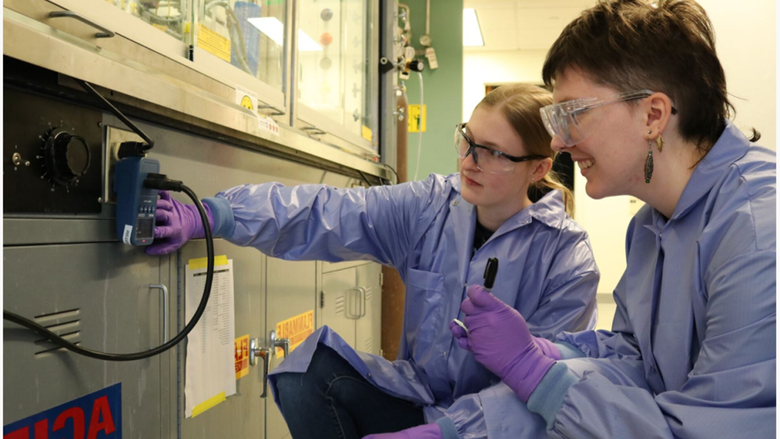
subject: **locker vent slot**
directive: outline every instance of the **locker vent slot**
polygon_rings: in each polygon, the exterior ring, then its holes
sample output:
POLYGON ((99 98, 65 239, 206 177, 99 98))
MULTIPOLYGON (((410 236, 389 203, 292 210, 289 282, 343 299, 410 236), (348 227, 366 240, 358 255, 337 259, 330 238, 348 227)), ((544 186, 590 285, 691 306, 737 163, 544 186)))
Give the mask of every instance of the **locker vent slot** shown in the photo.
POLYGON ((365 298, 367 302, 372 300, 373 291, 373 287, 368 287, 366 288, 365 289, 366 293, 366 297, 365 298))
POLYGON ((369 337, 365 342, 365 352, 373 353, 373 341, 371 337, 369 337))
POLYGON ((338 297, 337 298, 335 304, 335 315, 344 314, 345 310, 345 297, 346 296, 342 295, 338 297))
MULTIPOLYGON (((60 312, 41 314, 34 318, 37 323, 76 345, 80 344, 80 309, 73 309, 60 312)), ((64 349, 46 339, 39 339, 34 342, 41 350, 35 353, 35 357, 41 355, 51 352, 64 349)))

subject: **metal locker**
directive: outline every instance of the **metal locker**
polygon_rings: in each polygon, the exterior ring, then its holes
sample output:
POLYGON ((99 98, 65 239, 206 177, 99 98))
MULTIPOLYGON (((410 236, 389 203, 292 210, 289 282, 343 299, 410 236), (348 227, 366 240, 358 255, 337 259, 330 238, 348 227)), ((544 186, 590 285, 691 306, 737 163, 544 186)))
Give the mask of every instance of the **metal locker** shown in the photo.
POLYGON ((361 290, 363 305, 363 312, 360 318, 355 321, 355 346, 356 350, 370 353, 376 355, 380 355, 381 347, 381 316, 382 290, 380 281, 381 271, 381 265, 372 263, 365 265, 356 268, 357 272, 357 288, 361 290))
MULTIPOLYGON (((282 337, 287 337, 293 344, 289 347, 293 348, 306 334, 306 328, 313 329, 316 300, 316 263, 312 261, 301 261, 295 262, 267 257, 267 281, 266 285, 267 297, 265 344, 261 335, 260 339, 262 346, 269 346, 271 342, 271 330, 276 334, 280 334, 278 324, 293 319, 299 319, 303 324, 298 327, 304 330, 293 334, 280 333, 282 337)), ((266 407, 266 439, 279 439, 291 436, 280 411, 273 401, 269 391, 266 407)), ((284 356, 282 348, 274 348, 271 357, 271 370, 282 362, 284 356)))
POLYGON ((335 331, 351 346, 357 350, 379 355, 381 347, 381 290, 380 281, 381 265, 373 263, 365 263, 361 265, 322 274, 321 304, 321 314, 320 325, 327 325, 335 331))
POLYGON ((355 267, 322 274, 322 287, 320 295, 321 317, 320 322, 322 326, 327 325, 337 333, 351 346, 355 349, 355 320, 360 316, 362 303, 361 292, 357 287, 357 275, 355 267))
MULTIPOLYGON (((126 353, 143 351, 163 343, 163 294, 160 285, 168 284, 168 258, 150 257, 141 249, 114 243, 88 243, 84 244, 45 245, 4 247, 4 309, 35 320, 84 347, 111 353, 126 353)), ((168 437, 167 424, 175 409, 166 403, 161 386, 161 374, 173 361, 175 348, 152 358, 129 362, 106 362, 74 354, 41 339, 32 332, 4 321, 4 357, 3 416, 5 425, 121 382, 121 418, 122 438, 168 437)))

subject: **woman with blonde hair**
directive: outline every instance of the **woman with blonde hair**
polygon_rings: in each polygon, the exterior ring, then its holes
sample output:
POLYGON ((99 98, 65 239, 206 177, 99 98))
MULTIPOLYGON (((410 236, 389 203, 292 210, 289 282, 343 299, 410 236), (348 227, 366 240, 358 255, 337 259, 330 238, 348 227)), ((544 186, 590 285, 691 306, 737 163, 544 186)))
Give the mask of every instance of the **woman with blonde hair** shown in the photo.
MULTIPOLYGON (((486 413, 496 417, 508 416, 506 400, 514 395, 494 392, 498 377, 477 363, 471 353, 459 349, 447 328, 452 319, 462 317, 459 308, 468 284, 482 284, 486 263, 492 257, 501 261, 493 293, 526 318, 539 346, 551 355, 560 355, 548 339, 560 331, 592 328, 596 317, 595 294, 599 276, 585 232, 567 215, 565 206, 571 206, 571 195, 549 175, 554 153, 550 147, 550 137, 538 115, 540 108, 553 102, 549 92, 533 86, 504 86, 489 94, 475 109, 469 121, 456 127, 455 148, 460 160, 460 172, 447 176, 431 174, 427 179, 393 186, 341 189, 320 185, 285 186, 275 183, 234 187, 204 201, 212 218, 214 234, 238 245, 254 247, 271 256, 287 259, 339 261, 365 259, 396 267, 407 287, 402 338, 396 362, 355 351, 327 326, 319 329, 292 352, 270 377, 273 393, 294 438, 358 438, 372 434, 413 430, 393 434, 440 439, 466 430, 487 436, 486 413), (547 193, 537 200, 529 198, 530 191, 547 193)), ((158 204, 158 225, 150 254, 168 253, 201 233, 195 210, 164 195, 158 204)))

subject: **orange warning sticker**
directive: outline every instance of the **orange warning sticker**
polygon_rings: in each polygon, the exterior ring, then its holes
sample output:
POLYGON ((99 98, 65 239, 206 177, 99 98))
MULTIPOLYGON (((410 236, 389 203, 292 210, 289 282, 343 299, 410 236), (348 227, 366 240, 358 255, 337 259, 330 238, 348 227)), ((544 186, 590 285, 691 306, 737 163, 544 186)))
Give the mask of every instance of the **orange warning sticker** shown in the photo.
POLYGON ((237 380, 248 374, 249 362, 249 334, 238 338, 236 338, 234 342, 235 346, 235 366, 236 378, 237 380))
MULTIPOLYGON (((290 341, 290 353, 307 338, 314 330, 314 311, 311 310, 286 320, 277 323, 276 330, 278 338, 288 338, 290 341)), ((283 349, 277 348, 276 354, 277 358, 283 356, 283 349)))

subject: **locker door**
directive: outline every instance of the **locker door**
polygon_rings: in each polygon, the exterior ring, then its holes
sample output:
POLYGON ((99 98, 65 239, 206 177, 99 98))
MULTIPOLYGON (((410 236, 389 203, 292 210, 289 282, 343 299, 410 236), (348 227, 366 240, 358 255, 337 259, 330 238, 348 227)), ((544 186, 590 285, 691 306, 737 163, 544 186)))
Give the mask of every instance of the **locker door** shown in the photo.
MULTIPOLYGON (((314 323, 313 316, 310 322, 306 321, 308 313, 314 313, 316 301, 316 263, 312 261, 293 262, 267 257, 267 300, 265 342, 263 343, 263 335, 258 335, 263 346, 269 346, 270 331, 277 329, 277 324, 297 318, 301 322, 313 329, 314 323)), ((269 389, 269 395, 266 402, 266 439, 279 439, 291 436, 280 411, 274 403, 269 389)), ((275 353, 271 362, 271 370, 284 360, 279 354, 281 350, 271 349, 275 353)), ((293 341, 299 340, 304 333, 293 334, 293 341)), ((301 329, 300 324, 295 327, 301 329)))
MULTIPOLYGON (((150 285, 160 284, 161 264, 167 273, 168 257, 148 257, 142 249, 117 243, 46 245, 4 247, 3 308, 34 320, 84 347, 114 353, 142 351, 162 344, 162 294, 150 285)), ((3 342, 3 421, 6 425, 121 382, 121 425, 123 437, 169 437, 162 424, 173 417, 167 404, 162 404, 161 369, 175 353, 175 349, 151 358, 132 362, 107 362, 81 356, 56 348, 33 333, 14 324, 4 321, 3 342)))
POLYGON ((350 346, 355 347, 355 321, 360 317, 362 300, 361 292, 357 287, 357 268, 348 268, 341 270, 323 274, 321 304, 325 305, 321 309, 322 314, 321 323, 328 326, 340 335, 350 346))
MULTIPOLYGON (((261 398, 263 383, 262 363, 258 366, 250 367, 249 374, 236 382, 236 394, 228 397, 225 401, 193 418, 185 418, 184 386, 186 381, 186 344, 182 343, 180 367, 179 412, 182 439, 263 438, 265 425, 265 399, 261 398)), ((266 257, 254 248, 239 247, 222 240, 215 240, 215 256, 226 255, 229 260, 233 260, 234 303, 235 311, 235 334, 236 338, 249 334, 250 338, 262 336, 265 326, 265 280, 264 265, 266 257)), ((186 323, 183 305, 185 267, 190 259, 206 257, 205 241, 199 240, 188 243, 182 250, 179 269, 180 275, 180 302, 182 306, 180 321, 182 328, 186 323)))
POLYGON ((380 283, 381 265, 372 263, 365 265, 356 268, 357 272, 357 284, 361 292, 363 303, 361 317, 356 321, 355 338, 355 346, 356 350, 370 353, 376 355, 380 355, 381 345, 381 315, 382 291, 380 283))

